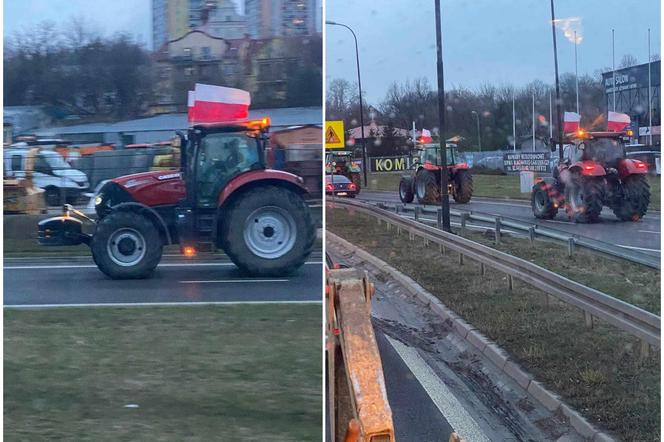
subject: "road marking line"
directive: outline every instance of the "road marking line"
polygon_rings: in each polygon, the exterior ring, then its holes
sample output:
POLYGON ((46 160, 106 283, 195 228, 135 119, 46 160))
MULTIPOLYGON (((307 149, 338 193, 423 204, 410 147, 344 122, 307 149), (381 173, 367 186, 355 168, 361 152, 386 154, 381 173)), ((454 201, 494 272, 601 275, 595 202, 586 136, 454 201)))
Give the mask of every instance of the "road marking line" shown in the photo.
POLYGON ((322 304, 321 300, 287 300, 283 301, 226 301, 194 302, 156 302, 152 303, 148 302, 134 303, 110 303, 68 304, 28 304, 6 305, 3 306, 4 309, 38 309, 61 308, 107 307, 169 307, 192 306, 221 306, 244 305, 287 305, 291 304, 295 305, 300 304, 322 304))
POLYGON ((238 279, 236 280, 189 280, 179 281, 179 283, 184 284, 190 284, 219 283, 249 283, 272 282, 288 282, 288 279, 238 279))
POLYGON ((657 252, 661 252, 661 250, 659 249, 644 248, 631 246, 617 244, 617 246, 624 248, 637 250, 648 251, 657 252))
POLYGON ((658 235, 661 233, 658 231, 641 230, 638 230, 638 232, 647 233, 659 234, 658 235))
MULTIPOLYGON (((48 269, 66 269, 89 268, 96 268, 97 266, 93 264, 83 264, 79 265, 44 265, 22 266, 5 266, 3 270, 25 270, 48 269)), ((158 267, 201 267, 224 266, 234 266, 236 265, 228 261, 223 263, 163 263, 158 265, 158 267)), ((320 265, 324 263, 321 261, 313 261, 309 262, 305 262, 305 265, 320 265)))
POLYGON ((457 433, 466 440, 476 442, 489 441, 479 427, 477 423, 442 381, 414 349, 403 344, 385 335, 387 340, 398 354, 415 377, 422 386, 441 413, 457 433))

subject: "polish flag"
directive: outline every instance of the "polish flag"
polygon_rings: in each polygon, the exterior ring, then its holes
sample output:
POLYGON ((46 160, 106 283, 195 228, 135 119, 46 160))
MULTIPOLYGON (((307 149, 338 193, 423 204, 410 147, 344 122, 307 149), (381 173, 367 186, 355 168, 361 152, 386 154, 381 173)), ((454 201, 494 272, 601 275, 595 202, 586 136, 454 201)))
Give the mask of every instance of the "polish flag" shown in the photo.
POLYGON ((631 122, 630 118, 627 114, 609 111, 608 114, 607 130, 614 132, 619 132, 624 130, 631 122))
POLYGON ((195 98, 195 92, 193 91, 188 91, 188 121, 191 125, 195 120, 194 110, 195 98))
POLYGON ((423 129, 421 134, 420 141, 422 143, 429 143, 433 141, 430 131, 426 129, 423 129))
POLYGON ((190 121, 196 123, 210 123, 243 120, 248 119, 248 109, 251 101, 249 92, 239 89, 197 83, 193 92, 194 103, 192 108, 190 108, 190 121))
POLYGON ((581 118, 579 114, 574 112, 564 112, 564 124, 563 133, 571 133, 577 131, 580 127, 580 120, 581 118))

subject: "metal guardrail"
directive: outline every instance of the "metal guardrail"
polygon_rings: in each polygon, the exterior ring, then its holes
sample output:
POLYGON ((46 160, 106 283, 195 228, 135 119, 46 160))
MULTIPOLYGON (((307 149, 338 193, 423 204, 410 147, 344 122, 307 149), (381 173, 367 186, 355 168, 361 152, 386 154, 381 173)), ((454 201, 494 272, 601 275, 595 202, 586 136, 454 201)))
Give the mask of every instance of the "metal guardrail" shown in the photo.
MULTIPOLYGON (((463 217, 467 220, 489 223, 493 225, 499 220, 500 225, 516 230, 522 231, 531 235, 562 241, 568 244, 572 241, 573 245, 657 269, 661 268, 660 257, 624 248, 611 244, 556 229, 503 216, 497 216, 475 211, 468 211, 450 210, 451 216, 460 218, 463 225, 463 217)), ((371 203, 378 207, 392 209, 398 213, 411 211, 423 214, 434 214, 438 216, 439 209, 416 206, 411 207, 404 205, 386 203, 382 201, 371 203)))
POLYGON ((387 226, 394 225, 397 231, 403 230, 458 253, 462 264, 464 256, 508 275, 509 289, 513 287, 513 278, 518 279, 568 304, 575 306, 583 311, 588 326, 592 327, 594 316, 642 340, 642 351, 647 354, 649 344, 660 348, 660 317, 602 292, 573 281, 525 260, 461 237, 404 217, 371 204, 354 201, 335 201, 337 207, 349 207, 385 222, 387 226))

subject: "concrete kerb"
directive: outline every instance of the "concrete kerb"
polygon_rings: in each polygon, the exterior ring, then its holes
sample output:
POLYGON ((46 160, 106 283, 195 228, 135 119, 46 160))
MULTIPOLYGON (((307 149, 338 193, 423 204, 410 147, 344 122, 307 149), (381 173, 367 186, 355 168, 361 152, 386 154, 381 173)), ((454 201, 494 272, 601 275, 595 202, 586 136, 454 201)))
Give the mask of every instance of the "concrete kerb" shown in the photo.
POLYGON ((365 261, 387 273, 402 284, 405 288, 446 321, 450 321, 455 332, 489 359, 503 372, 529 393, 534 399, 551 412, 559 411, 564 416, 568 418, 571 426, 581 435, 590 440, 600 442, 610 442, 615 440, 605 433, 601 432, 577 412, 562 402, 559 396, 549 391, 516 363, 509 358, 508 354, 495 343, 486 337, 443 304, 441 301, 418 284, 411 278, 405 275, 373 255, 326 230, 326 241, 336 242, 342 248, 352 252, 365 261))

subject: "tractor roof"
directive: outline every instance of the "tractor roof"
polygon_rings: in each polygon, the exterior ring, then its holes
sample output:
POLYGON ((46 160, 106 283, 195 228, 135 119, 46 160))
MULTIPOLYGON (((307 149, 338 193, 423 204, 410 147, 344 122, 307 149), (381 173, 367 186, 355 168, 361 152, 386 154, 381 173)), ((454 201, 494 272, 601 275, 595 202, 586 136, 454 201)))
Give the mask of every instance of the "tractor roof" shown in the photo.
POLYGON ((201 123, 193 125, 194 129, 203 129, 209 131, 221 131, 228 132, 252 130, 266 130, 270 125, 270 117, 266 117, 258 120, 242 120, 226 121, 210 123, 201 123))

